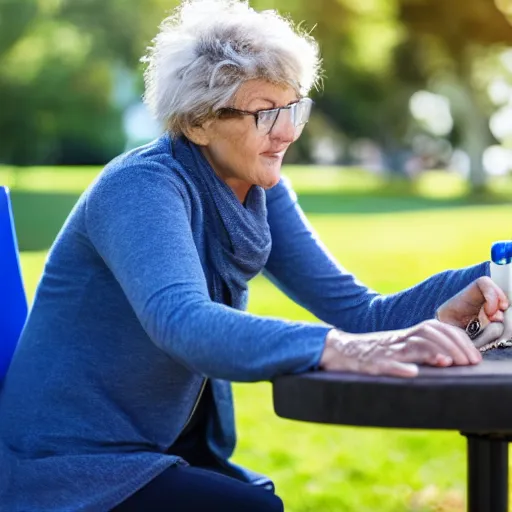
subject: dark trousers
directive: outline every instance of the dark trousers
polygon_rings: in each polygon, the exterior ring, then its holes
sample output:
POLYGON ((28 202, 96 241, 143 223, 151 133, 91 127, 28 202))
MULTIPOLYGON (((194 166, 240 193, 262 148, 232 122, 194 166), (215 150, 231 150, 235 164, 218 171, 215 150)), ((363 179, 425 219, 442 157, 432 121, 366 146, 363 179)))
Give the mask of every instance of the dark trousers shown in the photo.
POLYGON ((211 471, 191 466, 171 466, 148 484, 112 510, 112 512, 143 512, 147 511, 156 512, 284 512, 282 500, 271 492, 263 489, 211 471))

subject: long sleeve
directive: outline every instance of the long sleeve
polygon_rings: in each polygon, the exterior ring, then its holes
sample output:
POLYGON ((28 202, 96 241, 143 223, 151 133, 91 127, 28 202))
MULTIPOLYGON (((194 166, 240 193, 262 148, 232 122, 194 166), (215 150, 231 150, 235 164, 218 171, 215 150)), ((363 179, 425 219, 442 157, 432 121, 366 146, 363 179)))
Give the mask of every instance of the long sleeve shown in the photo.
POLYGON ((143 167, 117 169, 102 178, 91 189, 87 198, 86 213, 86 229, 91 242, 117 280, 150 339, 162 350, 186 366, 208 377, 236 381, 253 381, 270 379, 279 374, 301 372, 315 367, 321 355, 329 327, 313 323, 292 322, 256 316, 210 301, 205 276, 191 230, 189 204, 180 185, 169 169, 157 163, 149 163, 143 167))
POLYGON ((325 322, 348 332, 368 332, 404 328, 433 317, 437 307, 480 276, 489 274, 489 264, 485 262, 478 265, 458 270, 448 270, 435 275, 410 288, 395 294, 382 295, 368 288, 338 263, 318 238, 298 204, 296 195, 286 179, 282 179, 279 184, 267 192, 268 217, 272 236, 273 248, 264 271, 270 280, 291 298, 325 322))

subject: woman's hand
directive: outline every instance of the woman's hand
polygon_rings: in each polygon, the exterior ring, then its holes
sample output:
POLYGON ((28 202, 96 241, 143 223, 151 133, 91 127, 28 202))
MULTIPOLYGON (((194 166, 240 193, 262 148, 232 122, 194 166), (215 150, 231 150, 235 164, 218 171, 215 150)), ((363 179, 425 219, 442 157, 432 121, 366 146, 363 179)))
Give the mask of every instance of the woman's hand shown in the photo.
POLYGON ((319 365, 323 370, 356 372, 375 375, 383 375, 403 377, 415 377, 418 373, 417 364, 445 367, 452 365, 467 365, 479 363, 483 358, 464 330, 435 320, 428 320, 407 329, 360 334, 354 334, 332 329, 327 335, 325 348, 319 365))
POLYGON ((504 318, 504 312, 510 305, 506 295, 501 288, 494 283, 488 276, 479 278, 458 293, 439 307, 436 313, 437 320, 465 329, 471 320, 478 317, 482 329, 492 322, 503 322, 504 318))

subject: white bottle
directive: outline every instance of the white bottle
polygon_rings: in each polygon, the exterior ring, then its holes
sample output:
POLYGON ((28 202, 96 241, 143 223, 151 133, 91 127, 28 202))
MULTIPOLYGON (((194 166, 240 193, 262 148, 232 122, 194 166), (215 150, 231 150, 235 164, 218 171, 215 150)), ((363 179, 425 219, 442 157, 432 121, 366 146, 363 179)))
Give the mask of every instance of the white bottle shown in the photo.
MULTIPOLYGON (((491 279, 504 291, 512 306, 512 240, 508 241, 500 241, 493 244, 491 251, 491 258, 490 267, 491 279)), ((498 342, 504 342, 512 339, 512 307, 509 307, 505 313, 504 326, 503 332, 498 342)))

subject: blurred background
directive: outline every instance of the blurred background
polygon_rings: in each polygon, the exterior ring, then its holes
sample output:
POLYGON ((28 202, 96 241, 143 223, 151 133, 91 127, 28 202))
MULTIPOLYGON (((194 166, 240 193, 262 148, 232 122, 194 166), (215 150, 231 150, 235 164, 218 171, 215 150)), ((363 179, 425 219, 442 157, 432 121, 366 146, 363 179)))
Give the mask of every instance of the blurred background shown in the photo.
MULTIPOLYGON (((251 0, 256 9, 276 9, 304 25, 320 43, 325 71, 322 90, 311 92, 316 104, 312 118, 299 142, 290 148, 283 173, 289 174, 308 218, 337 259, 371 287, 385 294, 405 288, 441 270, 473 264, 488 258, 489 246, 495 239, 511 238, 512 159, 512 0, 251 0)), ((143 86, 140 58, 156 33, 159 23, 178 2, 170 0, 0 0, 0 184, 10 186, 27 292, 31 301, 50 245, 81 192, 112 157, 152 139, 161 132, 141 102, 143 86)), ((235 385, 240 440, 235 459, 273 477, 290 512, 335 511, 463 511, 465 502, 465 440, 455 433, 409 432, 299 424, 274 417, 269 384, 235 385)), ((315 320, 258 276, 251 284, 250 310, 256 314, 315 320)))
MULTIPOLYGON (((316 102, 315 115, 304 137, 290 153, 288 162, 359 165, 376 172, 391 171, 412 177, 426 169, 449 168, 470 179, 475 188, 481 186, 489 175, 504 175, 512 170, 512 32, 509 21, 512 16, 511 0, 369 0, 255 0, 251 3, 256 9, 275 8, 310 30, 320 43, 325 69, 324 90, 312 93, 316 102)), ((178 2, 167 0, 0 0, 0 162, 7 165, 101 165, 123 150, 149 140, 160 132, 141 104, 142 82, 139 60, 151 40, 162 17, 178 2)))

